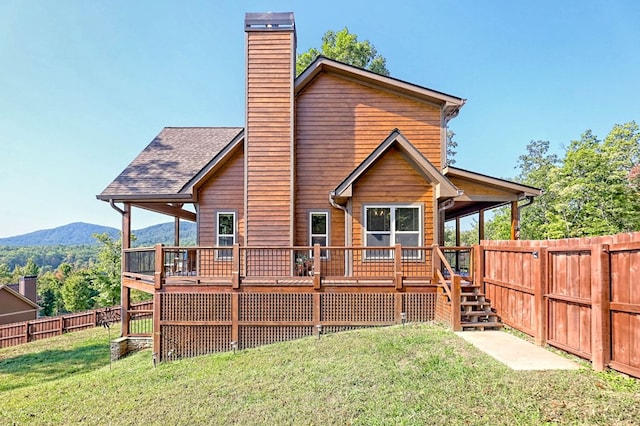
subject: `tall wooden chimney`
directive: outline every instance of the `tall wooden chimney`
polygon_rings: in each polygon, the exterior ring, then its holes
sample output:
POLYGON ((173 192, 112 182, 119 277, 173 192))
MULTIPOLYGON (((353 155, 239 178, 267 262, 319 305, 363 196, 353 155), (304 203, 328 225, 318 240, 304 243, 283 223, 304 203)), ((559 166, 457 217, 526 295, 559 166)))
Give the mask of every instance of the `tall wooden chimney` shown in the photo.
POLYGON ((295 50, 296 40, 293 12, 281 13, 247 13, 245 17, 246 47, 246 96, 245 161, 245 244, 249 246, 293 246, 293 205, 294 201, 293 182, 294 166, 293 162, 295 50))

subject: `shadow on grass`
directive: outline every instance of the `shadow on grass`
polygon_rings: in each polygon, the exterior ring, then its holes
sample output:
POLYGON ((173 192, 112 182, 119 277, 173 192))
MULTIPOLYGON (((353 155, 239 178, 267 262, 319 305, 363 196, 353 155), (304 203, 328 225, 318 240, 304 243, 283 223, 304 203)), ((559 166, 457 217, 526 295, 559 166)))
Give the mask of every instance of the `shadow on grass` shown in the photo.
POLYGON ((79 346, 68 349, 54 349, 25 354, 6 359, 0 360, 0 375, 4 377, 0 384, 0 392, 45 382, 54 381, 74 374, 92 371, 102 367, 108 364, 110 354, 104 343, 95 342, 87 345, 79 346))

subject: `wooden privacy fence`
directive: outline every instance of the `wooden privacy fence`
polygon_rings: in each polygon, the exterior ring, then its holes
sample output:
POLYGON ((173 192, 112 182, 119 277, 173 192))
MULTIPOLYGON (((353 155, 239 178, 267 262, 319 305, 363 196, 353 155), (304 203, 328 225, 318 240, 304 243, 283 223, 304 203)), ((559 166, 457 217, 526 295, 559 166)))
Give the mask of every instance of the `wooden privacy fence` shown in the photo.
POLYGON ((475 277, 504 323, 534 337, 538 345, 548 344, 592 361, 594 368, 600 370, 609 367, 640 378, 640 232, 603 237, 534 241, 484 241, 475 249, 475 277))
MULTIPOLYGON (((0 348, 8 347, 61 335, 64 333, 77 331, 101 325, 106 321, 111 323, 120 321, 121 313, 120 305, 78 313, 74 313, 3 325, 0 326, 0 348)), ((153 305, 152 300, 132 305, 130 311, 139 322, 133 321, 133 324, 137 324, 136 335, 150 335, 152 327, 151 320, 153 305)))

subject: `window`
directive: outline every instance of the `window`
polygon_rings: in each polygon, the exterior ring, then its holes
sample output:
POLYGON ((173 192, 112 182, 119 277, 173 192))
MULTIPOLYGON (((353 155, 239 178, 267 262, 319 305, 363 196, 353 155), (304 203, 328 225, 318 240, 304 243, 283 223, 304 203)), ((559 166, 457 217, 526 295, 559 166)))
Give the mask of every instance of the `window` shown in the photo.
MULTIPOLYGON (((217 246, 221 247, 228 246, 233 246, 235 243, 235 238, 236 216, 235 212, 217 212, 217 246)), ((218 250, 218 259, 228 259, 232 258, 232 249, 218 250)))
MULTIPOLYGON (((310 230, 309 235, 310 246, 317 244, 321 246, 328 246, 329 238, 329 216, 328 212, 309 212, 309 226, 310 230)), ((327 250, 321 250, 321 258, 326 259, 327 257, 327 250)), ((311 252, 310 257, 312 257, 313 252, 311 252)))
MULTIPOLYGON (((421 246, 422 236, 422 210, 420 206, 365 206, 365 246, 370 247, 380 246, 389 247, 399 243, 403 246, 416 247, 421 246)), ((393 250, 366 250, 364 258, 373 259, 393 259, 393 250)), ((403 250, 403 258, 419 259, 421 255, 419 251, 403 250)))

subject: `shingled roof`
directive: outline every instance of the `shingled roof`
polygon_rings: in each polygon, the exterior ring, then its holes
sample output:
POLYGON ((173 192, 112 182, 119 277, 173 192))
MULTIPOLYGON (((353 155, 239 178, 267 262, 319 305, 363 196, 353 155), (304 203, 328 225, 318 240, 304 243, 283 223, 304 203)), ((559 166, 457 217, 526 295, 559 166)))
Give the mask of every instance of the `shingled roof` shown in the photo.
POLYGON ((112 200, 116 201, 142 199, 170 199, 181 195, 181 190, 244 130, 240 127, 165 127, 152 141, 97 198, 103 200, 112 200))

